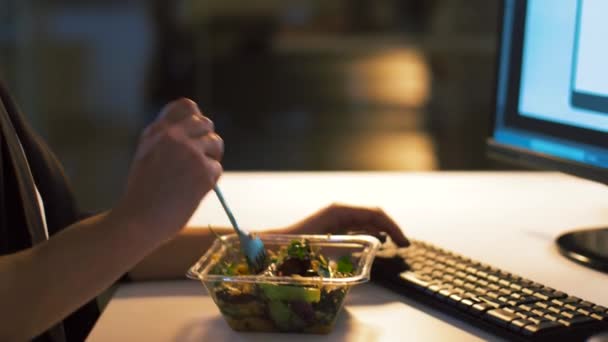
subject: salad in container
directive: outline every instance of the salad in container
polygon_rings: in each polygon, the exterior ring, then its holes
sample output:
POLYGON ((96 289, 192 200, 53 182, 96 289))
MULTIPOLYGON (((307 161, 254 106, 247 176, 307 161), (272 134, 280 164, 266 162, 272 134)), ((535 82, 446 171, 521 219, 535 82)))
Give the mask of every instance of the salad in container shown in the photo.
POLYGON ((253 332, 280 332, 326 334, 331 332, 351 286, 369 281, 373 259, 381 243, 376 238, 366 235, 279 235, 265 234, 259 236, 266 247, 266 258, 264 270, 253 275, 241 251, 237 235, 220 236, 203 257, 189 269, 187 274, 189 278, 200 280, 209 293, 228 324, 233 330, 253 332))

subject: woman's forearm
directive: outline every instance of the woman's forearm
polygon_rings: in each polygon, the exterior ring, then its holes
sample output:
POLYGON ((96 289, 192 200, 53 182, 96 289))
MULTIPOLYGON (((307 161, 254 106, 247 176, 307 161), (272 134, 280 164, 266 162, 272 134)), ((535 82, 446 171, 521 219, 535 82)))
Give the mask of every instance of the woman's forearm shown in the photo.
MULTIPOLYGON (((193 265, 211 246, 216 237, 208 227, 190 227, 183 230, 174 238, 167 242, 147 256, 128 273, 130 278, 135 281, 162 280, 185 279, 185 275, 189 267, 193 265)), ((220 235, 234 234, 233 228, 222 228, 212 227, 213 231, 220 235)), ((260 233, 283 233, 288 231, 286 229, 274 229, 266 230, 260 233)))
MULTIPOLYGON (((185 275, 188 268, 196 262, 207 250, 216 238, 207 227, 185 228, 175 237, 164 244, 147 256, 131 270, 129 272, 129 277, 134 281, 154 280, 185 279, 185 275)), ((233 229, 219 228, 213 228, 218 234, 223 235, 233 233, 233 229)))
POLYGON ((22 340, 29 339, 41 333, 93 298, 108 287, 158 245, 158 239, 153 236, 142 236, 130 223, 116 219, 110 214, 102 214, 76 223, 55 236, 49 241, 15 254, 0 257, 0 317, 11 317, 0 325, 0 340, 22 340))

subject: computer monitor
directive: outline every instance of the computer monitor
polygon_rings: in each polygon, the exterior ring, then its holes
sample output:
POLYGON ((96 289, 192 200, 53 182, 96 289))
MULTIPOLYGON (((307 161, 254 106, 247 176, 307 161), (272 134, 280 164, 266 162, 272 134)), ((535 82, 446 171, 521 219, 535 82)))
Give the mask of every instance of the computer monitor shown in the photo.
MULTIPOLYGON (((578 176, 608 184, 608 16, 608 0, 504 0, 497 75, 496 103, 492 137, 487 141, 490 156, 537 168, 558 170, 578 176)), ((608 229, 594 229, 565 234, 558 238, 558 244, 563 254, 576 261, 592 267, 608 271, 608 229)))

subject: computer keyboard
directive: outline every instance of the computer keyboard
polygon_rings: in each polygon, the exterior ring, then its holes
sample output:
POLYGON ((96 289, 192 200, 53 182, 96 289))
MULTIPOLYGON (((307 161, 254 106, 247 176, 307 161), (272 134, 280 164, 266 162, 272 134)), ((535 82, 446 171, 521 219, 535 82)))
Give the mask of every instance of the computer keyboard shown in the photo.
POLYGON ((553 341, 558 340, 583 341, 595 333, 608 329, 608 308, 584 300, 513 274, 420 241, 413 241, 408 248, 380 250, 372 267, 372 281, 461 319, 497 336, 513 340, 538 341, 553 341))

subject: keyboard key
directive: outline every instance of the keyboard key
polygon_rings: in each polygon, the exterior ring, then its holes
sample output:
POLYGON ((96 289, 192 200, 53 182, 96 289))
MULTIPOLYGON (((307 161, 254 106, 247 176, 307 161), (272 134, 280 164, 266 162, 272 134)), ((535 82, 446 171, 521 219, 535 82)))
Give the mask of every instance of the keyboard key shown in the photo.
POLYGON ((545 286, 541 284, 536 282, 533 282, 527 286, 529 288, 539 290, 545 288, 545 286))
POLYGON ((572 296, 569 296, 564 298, 558 299, 565 303, 578 303, 582 301, 580 298, 572 296))
POLYGON ((499 269, 495 267, 488 265, 485 266, 487 272, 493 274, 497 274, 499 271, 499 269))
POLYGON ((534 295, 538 294, 543 296, 543 300, 553 299, 557 299, 567 297, 565 293, 551 289, 547 288, 542 288, 536 291, 534 295))
POLYGON ((551 303, 558 306, 563 306, 565 305, 565 301, 564 303, 563 299, 553 299, 552 298, 551 303))
POLYGON ((447 299, 451 294, 452 296, 452 289, 444 288, 437 292, 436 297, 444 300, 447 299))
MULTIPOLYGON (((559 291, 553 291, 550 297, 550 298, 557 299, 567 297, 567 294, 563 292, 559 291)), ((593 305, 592 302, 591 305, 593 305)))
POLYGON ((445 270, 447 266, 441 263, 438 263, 434 265, 434 269, 441 271, 445 270))
POLYGON ((540 316, 532 316, 528 317, 528 320, 532 322, 537 325, 542 323, 545 322, 550 321, 542 317, 542 315, 540 316))
POLYGON ((476 287, 474 291, 476 294, 481 296, 485 295, 490 291, 487 291, 487 289, 483 287, 476 287))
POLYGON ((608 312, 604 311, 605 312, 599 311, 594 311, 590 314, 602 317, 607 320, 608 320, 608 312))
POLYGON ((525 320, 532 318, 537 318, 541 317, 530 312, 524 311, 518 311, 514 313, 522 319, 527 319, 525 320))
POLYGON ((441 272, 441 271, 436 269, 436 268, 428 266, 427 266, 415 272, 419 274, 430 275, 435 271, 437 272, 441 272))
POLYGON ((425 292, 430 294, 433 295, 437 293, 438 291, 442 289, 442 285, 440 284, 431 284, 426 290, 425 288, 425 292))
POLYGON ((557 321, 559 319, 557 315, 553 314, 545 314, 543 317, 549 320, 553 321, 557 321))
POLYGON ((545 302, 536 302, 535 305, 537 307, 539 307, 543 309, 546 309, 550 306, 545 302))
POLYGON ((594 312, 590 315, 590 317, 600 321, 604 320, 608 320, 608 315, 604 313, 600 313, 594 312))
POLYGON ((477 273, 477 269, 474 267, 470 266, 466 268, 466 272, 467 272, 473 275, 477 273))
POLYGON ((588 301, 582 301, 578 303, 578 306, 581 307, 590 308, 594 308, 592 307, 596 305, 595 304, 588 301))
POLYGON ((551 321, 546 321, 539 324, 526 325, 522 330, 526 335, 533 335, 551 330, 560 327, 560 323, 551 321))
POLYGON ((517 283, 511 283, 509 287, 514 290, 517 291, 521 291, 523 287, 521 287, 523 286, 517 283))
POLYGON ((508 302, 507 300, 507 304, 509 304, 511 306, 515 306, 519 305, 519 302, 515 300, 511 299, 508 302))
POLYGON ((492 291, 496 291, 500 290, 500 286, 496 284, 489 284, 487 287, 488 289, 492 291))
POLYGON ((507 310, 501 309, 494 309, 486 312, 486 313, 488 320, 492 321, 504 327, 505 327, 512 321, 519 318, 515 313, 506 311, 507 310))
POLYGON ((515 275, 512 274, 511 277, 511 281, 514 282, 520 282, 522 278, 521 276, 515 275))
POLYGON ((518 300, 519 304, 533 304, 539 301, 540 300, 536 297, 532 296, 524 296, 518 300))
POLYGON ((414 270, 418 270, 423 268, 424 266, 425 265, 419 262, 413 262, 415 263, 411 263, 411 268, 414 270))
POLYGON ((518 282, 524 286, 526 286, 530 285, 535 282, 528 279, 523 278, 518 282))
POLYGON ((535 306, 525 304, 521 304, 518 306, 521 310, 526 311, 531 311, 534 307, 535 306))
POLYGON ((535 308, 531 310, 532 313, 539 316, 542 316, 547 313, 546 312, 544 309, 539 308, 535 308))
POLYGON ((478 299, 478 298, 471 296, 466 296, 468 297, 464 297, 460 302, 458 306, 462 308, 464 310, 470 310, 473 305, 483 302, 478 299))
POLYGON ((505 287, 509 287, 511 283, 508 280, 504 279, 500 279, 498 282, 498 284, 505 287))
POLYGON ((505 305, 502 303, 496 299, 490 297, 484 296, 482 296, 477 298, 481 299, 480 300, 491 306, 495 308, 499 308, 505 305))
POLYGON ((419 276, 412 272, 408 271, 400 273, 401 280, 402 279, 406 281, 410 284, 420 289, 425 289, 433 283, 428 279, 423 279, 425 278, 419 276))
POLYGON ((467 265, 461 262, 453 266, 457 269, 464 271, 466 269, 467 265))
POLYGON ((576 310, 577 312, 586 316, 589 316, 591 313, 590 309, 582 308, 580 308, 576 310))
POLYGON ((453 305, 458 305, 463 299, 463 297, 459 294, 452 294, 447 298, 447 302, 453 305))
POLYGON ((593 311, 597 312, 601 312, 608 313, 608 308, 598 305, 596 305, 592 307, 593 311))
POLYGON ((466 283, 462 286, 468 291, 472 291, 471 292, 475 290, 476 286, 475 284, 471 283, 466 283))
POLYGON ((551 307, 548 307, 548 310, 556 314, 558 314, 562 311, 560 307, 553 306, 549 306, 551 307))
POLYGON ((464 289, 460 287, 456 286, 454 286, 453 290, 452 288, 452 293, 459 294, 465 294, 467 291, 464 289))
POLYGON ((580 315, 574 317, 570 319, 559 319, 558 322, 565 325, 569 327, 574 325, 583 324, 595 321, 595 319, 587 316, 580 315))
POLYGON ((436 279, 442 279, 445 274, 445 273, 439 270, 435 270, 431 272, 430 276, 436 279))
POLYGON ((514 299, 521 299, 523 297, 522 294, 515 292, 511 294, 510 297, 514 299))
POLYGON ((535 291, 529 288, 523 288, 522 287, 521 292, 527 295, 533 295, 535 291))
POLYGON ((442 278, 442 279, 447 282, 451 282, 456 278, 453 275, 449 274, 444 274, 442 278))
POLYGON ((560 315, 568 319, 570 319, 578 315, 577 314, 577 313, 573 311, 565 310, 567 311, 562 311, 561 310, 560 315))
POLYGON ((549 300, 550 297, 546 294, 542 292, 536 292, 532 295, 544 301, 549 300))
POLYGON ((483 302, 484 303, 478 303, 473 305, 470 311, 474 314, 476 315, 480 315, 491 309, 494 309, 495 307, 487 303, 483 302))
POLYGON ((453 267, 446 267, 444 271, 446 273, 452 274, 456 273, 457 270, 453 267))
POLYGON ((481 286, 486 287, 490 284, 489 283, 487 280, 483 279, 477 279, 476 284, 480 285, 481 286))
POLYGON ((497 291, 501 294, 508 296, 510 296, 512 293, 512 291, 506 288, 502 288, 497 291))
POLYGON ((508 327, 510 329, 517 332, 527 325, 532 324, 534 324, 533 323, 525 319, 518 319, 511 321, 508 327))
POLYGON ((503 270, 499 270, 498 273, 498 275, 502 278, 507 279, 511 278, 512 274, 508 272, 503 270))
POLYGON ((498 293, 490 291, 488 291, 485 296, 488 297, 492 298, 497 300, 500 296, 498 293))
POLYGON ((511 313, 515 313, 517 312, 517 308, 512 306, 509 306, 501 308, 506 311, 511 313))
POLYGON ((488 277, 488 273, 482 270, 478 270, 480 271, 476 272, 476 276, 479 278, 486 278, 488 277))
POLYGON ((510 297, 503 296, 499 296, 498 299, 500 302, 505 303, 505 304, 509 302, 510 298, 510 297))

